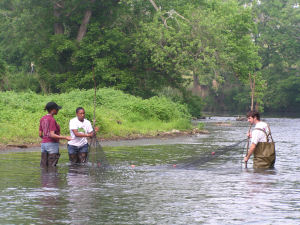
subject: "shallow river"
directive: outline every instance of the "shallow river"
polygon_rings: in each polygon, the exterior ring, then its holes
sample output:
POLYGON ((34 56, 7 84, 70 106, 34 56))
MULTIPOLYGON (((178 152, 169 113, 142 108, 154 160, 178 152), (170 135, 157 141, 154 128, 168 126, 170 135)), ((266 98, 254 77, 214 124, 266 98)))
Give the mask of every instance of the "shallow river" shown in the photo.
POLYGON ((61 151, 62 155, 56 171, 44 171, 39 168, 40 152, 17 152, 0 154, 0 224, 290 224, 300 224, 300 165, 299 161, 300 131, 300 119, 290 119, 284 118, 278 119, 270 118, 265 120, 270 124, 276 145, 277 159, 274 170, 264 171, 253 171, 251 159, 246 170, 242 161, 246 145, 245 141, 236 146, 228 147, 244 139, 248 128, 247 122, 237 122, 233 117, 213 117, 203 121, 211 134, 169 139, 163 139, 115 142, 103 147, 111 166, 110 170, 101 170, 91 165, 73 167, 68 164, 66 149, 61 151))

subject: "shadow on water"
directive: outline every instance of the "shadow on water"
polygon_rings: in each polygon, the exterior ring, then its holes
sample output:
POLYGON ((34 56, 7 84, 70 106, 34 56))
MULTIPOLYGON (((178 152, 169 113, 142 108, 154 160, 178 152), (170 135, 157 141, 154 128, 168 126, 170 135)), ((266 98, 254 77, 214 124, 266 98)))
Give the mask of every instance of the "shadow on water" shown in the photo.
MULTIPOLYGON (((111 179, 108 173, 111 169, 105 168, 91 163, 70 165, 72 164, 66 162, 54 168, 41 168, 41 177, 40 175, 41 186, 35 194, 36 200, 39 206, 36 210, 36 215, 38 218, 39 224, 90 224, 91 218, 91 214, 88 214, 93 203, 92 199, 95 199, 95 195, 99 194, 99 185, 103 184, 109 179, 111 179)), ((32 220, 36 220, 33 217, 32 220)))
POLYGON ((63 181, 61 177, 58 172, 57 168, 48 168, 46 169, 41 169, 41 188, 38 193, 36 193, 37 200, 39 203, 39 209, 36 210, 36 215, 43 224, 55 224, 55 222, 59 222, 60 220, 64 220, 65 216, 62 212, 60 212, 56 209, 58 205, 66 205, 66 199, 57 192, 61 186, 63 181))
POLYGON ((259 174, 264 175, 277 175, 277 171, 276 168, 268 169, 261 168, 258 168, 254 169, 250 172, 259 174))

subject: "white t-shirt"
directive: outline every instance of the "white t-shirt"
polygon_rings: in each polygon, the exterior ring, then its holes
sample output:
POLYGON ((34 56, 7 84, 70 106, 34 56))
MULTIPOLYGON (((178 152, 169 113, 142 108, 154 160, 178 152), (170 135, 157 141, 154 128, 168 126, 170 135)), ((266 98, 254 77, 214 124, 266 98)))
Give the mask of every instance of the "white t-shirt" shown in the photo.
POLYGON ((93 131, 92 125, 91 124, 89 120, 85 119, 84 120, 83 122, 79 121, 77 117, 71 119, 69 124, 70 134, 72 138, 72 140, 67 142, 69 143, 67 144, 80 147, 88 143, 87 138, 85 137, 76 137, 73 131, 71 130, 76 130, 80 133, 87 134, 93 131))
MULTIPOLYGON (((260 142, 267 142, 267 140, 266 136, 264 132, 260 130, 256 130, 254 129, 252 132, 251 144, 252 143, 253 143, 257 145, 259 141, 260 142)), ((255 128, 258 128, 265 130, 267 134, 267 136, 270 132, 268 128, 268 127, 267 123, 261 121, 259 122, 255 125, 255 128)))

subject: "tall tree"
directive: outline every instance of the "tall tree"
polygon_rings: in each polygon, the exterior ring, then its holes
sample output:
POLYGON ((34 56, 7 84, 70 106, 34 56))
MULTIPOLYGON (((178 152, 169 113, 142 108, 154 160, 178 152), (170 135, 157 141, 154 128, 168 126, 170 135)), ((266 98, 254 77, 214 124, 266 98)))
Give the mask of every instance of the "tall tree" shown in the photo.
MULTIPOLYGON (((85 35, 87 31, 87 27, 90 21, 92 14, 92 9, 90 5, 86 10, 80 26, 78 32, 76 40, 79 42, 82 40, 85 35)), ((90 3, 91 4, 95 3, 95 0, 90 0, 89 4, 90 3)))
POLYGON ((233 2, 212 1, 204 7, 186 7, 183 16, 173 9, 168 11, 163 11, 151 22, 145 22, 136 39, 136 61, 145 68, 142 69, 154 75, 157 73, 164 74, 165 82, 160 83, 166 85, 167 83, 171 86, 181 79, 183 75, 193 75, 195 86, 206 87, 213 89, 217 89, 219 84, 223 81, 225 75, 234 74, 242 80, 248 79, 248 73, 253 72, 260 66, 256 48, 251 37, 251 33, 254 28, 250 10, 242 8, 237 4, 233 2), (161 13, 165 15, 165 21, 167 21, 168 30, 160 20, 161 13))
POLYGON ((53 1, 53 13, 55 21, 54 22, 54 34, 64 34, 64 26, 61 17, 62 12, 61 12, 64 7, 64 2, 62 1, 53 1))
POLYGON ((261 72, 267 81, 268 88, 267 89, 265 101, 267 110, 296 111, 300 109, 300 97, 299 93, 300 87, 299 79, 300 73, 300 62, 299 58, 300 52, 300 40, 299 36, 300 14, 299 2, 297 5, 297 1, 287 0, 283 1, 253 1, 251 7, 256 16, 256 20, 258 28, 258 34, 255 38, 256 44, 261 47, 259 53, 262 58, 262 68, 261 72))

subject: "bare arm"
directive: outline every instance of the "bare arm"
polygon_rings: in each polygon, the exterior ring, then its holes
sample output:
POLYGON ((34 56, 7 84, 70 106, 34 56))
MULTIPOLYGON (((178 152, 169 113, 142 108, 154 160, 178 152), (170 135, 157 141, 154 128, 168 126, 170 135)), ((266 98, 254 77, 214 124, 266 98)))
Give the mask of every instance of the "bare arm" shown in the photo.
POLYGON ((51 138, 60 139, 64 139, 69 141, 73 139, 69 136, 63 136, 55 134, 54 131, 50 131, 50 136, 51 138))
POLYGON ((43 138, 43 132, 39 130, 39 137, 42 138, 43 138))
POLYGON ((252 143, 248 152, 247 156, 244 157, 244 161, 247 162, 248 161, 250 157, 253 153, 256 147, 256 144, 252 143))
POLYGON ((94 131, 91 132, 87 134, 81 133, 77 131, 79 130, 75 129, 73 130, 72 131, 76 137, 92 137, 94 135, 94 131))
POLYGON ((247 133, 247 137, 250 138, 252 138, 252 132, 251 134, 250 129, 247 133))

